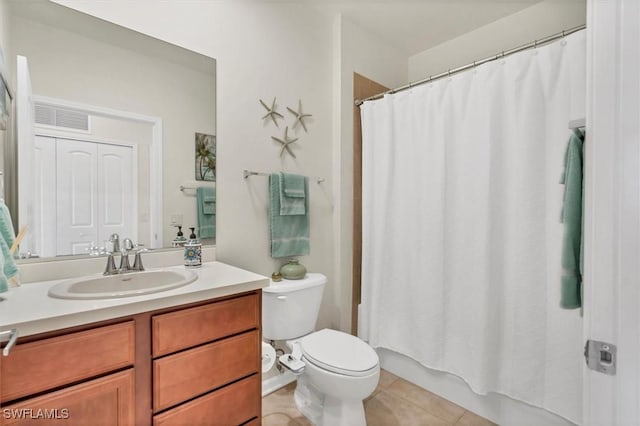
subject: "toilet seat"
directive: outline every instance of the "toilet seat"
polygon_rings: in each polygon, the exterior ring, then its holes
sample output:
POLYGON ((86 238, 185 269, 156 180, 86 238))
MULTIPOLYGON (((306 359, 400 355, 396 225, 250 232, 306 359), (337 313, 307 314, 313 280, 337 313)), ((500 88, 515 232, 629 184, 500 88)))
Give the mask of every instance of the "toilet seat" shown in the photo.
POLYGON ((320 368, 339 374, 356 377, 368 376, 378 369, 379 360, 376 352, 362 340, 354 336, 339 331, 328 329, 323 329, 300 339, 300 345, 304 358, 320 368))

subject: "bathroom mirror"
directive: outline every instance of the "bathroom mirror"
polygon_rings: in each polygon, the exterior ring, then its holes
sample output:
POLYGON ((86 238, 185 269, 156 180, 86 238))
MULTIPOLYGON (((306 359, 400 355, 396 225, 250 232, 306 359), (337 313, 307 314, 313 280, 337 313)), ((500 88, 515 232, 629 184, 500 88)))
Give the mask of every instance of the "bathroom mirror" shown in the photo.
MULTIPOLYGON (((170 247, 180 224, 188 237, 188 227, 198 227, 196 187, 215 187, 215 169, 208 172, 204 180, 196 180, 202 171, 198 164, 198 144, 205 134, 210 154, 207 164, 215 165, 216 63, 213 59, 45 0, 0 0, 10 16, 10 35, 5 50, 13 53, 9 63, 17 93, 24 74, 18 56, 24 57, 30 78, 35 112, 33 146, 22 143, 20 118, 15 124, 18 136, 5 143, 16 143, 14 158, 5 156, 5 170, 16 170, 7 163, 18 163, 20 171, 4 178, 17 184, 18 206, 10 205, 16 230, 29 223, 21 249, 42 257, 96 254, 114 232, 152 248, 170 247)), ((15 105, 20 117, 20 97, 16 95, 15 105)), ((203 244, 214 244, 214 236, 203 240, 203 244)))

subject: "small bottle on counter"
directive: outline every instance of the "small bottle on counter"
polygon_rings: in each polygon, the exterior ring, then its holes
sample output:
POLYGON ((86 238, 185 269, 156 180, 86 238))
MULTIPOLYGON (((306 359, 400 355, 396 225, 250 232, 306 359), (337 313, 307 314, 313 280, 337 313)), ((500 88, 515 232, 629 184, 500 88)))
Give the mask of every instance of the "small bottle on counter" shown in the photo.
POLYGON ((182 230, 181 231, 182 226, 178 226, 178 231, 176 236, 172 242, 172 247, 182 247, 186 244, 187 240, 184 236, 182 230))
POLYGON ((195 228, 189 228, 191 231, 188 241, 184 245, 184 265, 187 267, 200 267, 202 264, 202 247, 201 243, 197 239, 195 232, 195 228))

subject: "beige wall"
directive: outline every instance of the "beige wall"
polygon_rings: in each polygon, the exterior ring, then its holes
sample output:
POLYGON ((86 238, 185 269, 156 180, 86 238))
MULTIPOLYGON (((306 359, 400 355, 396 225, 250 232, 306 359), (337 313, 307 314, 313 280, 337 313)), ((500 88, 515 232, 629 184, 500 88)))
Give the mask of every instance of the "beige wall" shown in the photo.
POLYGON ((340 319, 340 327, 343 331, 351 329, 353 222, 353 75, 355 71, 390 88, 404 84, 406 78, 408 54, 385 40, 361 28, 339 15, 334 21, 334 63, 337 87, 334 99, 336 125, 334 131, 333 163, 336 194, 333 227, 334 241, 333 260, 335 273, 340 286, 334 287, 332 295, 336 312, 340 319))
POLYGON ((473 62, 528 43, 533 41, 586 23, 586 0, 546 0, 525 9, 415 55, 409 59, 409 70, 408 77, 409 81, 417 81, 473 62))
MULTIPOLYGON (((278 269, 283 261, 271 259, 269 252, 269 226, 267 216, 267 177, 257 176, 244 180, 242 174, 243 168, 264 172, 288 171, 326 179, 320 184, 310 181, 311 254, 300 259, 309 270, 325 273, 330 280, 326 295, 331 295, 337 283, 332 263, 333 243, 333 217, 335 206, 332 145, 333 120, 332 111, 332 19, 310 7, 292 2, 177 2, 123 1, 115 0, 106 5, 102 2, 72 1, 67 4, 101 17, 216 58, 218 81, 218 175, 217 256, 219 260, 267 275, 278 269), (280 157, 278 145, 271 140, 271 136, 283 136, 284 122, 279 128, 261 119, 265 112, 258 99, 270 102, 276 96, 278 107, 290 126, 292 117, 285 106, 297 107, 298 99, 302 100, 304 111, 314 116, 308 121, 308 134, 298 128, 289 134, 299 138, 294 147, 295 159, 289 156, 280 157)), ((320 325, 339 327, 340 319, 326 303, 321 312, 320 325)))
MULTIPOLYGON (((423 76, 433 68, 452 67, 518 44, 566 28, 574 16, 563 16, 560 29, 548 23, 555 19, 545 14, 559 9, 547 1, 541 10, 531 8, 511 17, 480 29, 409 59, 402 51, 342 19, 321 14, 309 6, 294 2, 159 2, 150 0, 97 2, 86 0, 56 0, 78 9, 217 59, 218 91, 217 113, 218 129, 218 226, 217 259, 266 275, 278 269, 281 263, 269 257, 269 227, 267 217, 267 178, 258 176, 243 180, 242 169, 270 172, 282 170, 326 178, 322 184, 311 183, 311 255, 300 258, 309 270, 325 273, 329 279, 319 325, 348 329, 350 321, 351 251, 352 71, 357 72, 392 87, 423 76), (302 100, 305 112, 314 114, 308 125, 309 133, 293 133, 300 138, 295 149, 297 159, 279 156, 279 149, 269 137, 282 134, 283 130, 261 120, 264 111, 258 100, 270 101, 275 95, 280 110, 290 120, 285 106, 297 106, 298 99, 302 100), (460 48, 460 56, 450 56, 450 51, 460 48)), ((568 15, 576 13, 575 21, 583 21, 580 5, 568 7, 568 15)))
POLYGON ((215 79, 209 74, 168 61, 127 49, 127 46, 117 46, 17 17, 14 20, 13 42, 14 54, 28 57, 34 94, 116 109, 161 118, 163 122, 163 150, 164 188, 163 231, 164 245, 168 247, 177 230, 168 224, 171 213, 183 214, 185 226, 197 226, 195 198, 179 191, 179 185, 194 180, 194 140, 195 132, 215 134, 215 79))

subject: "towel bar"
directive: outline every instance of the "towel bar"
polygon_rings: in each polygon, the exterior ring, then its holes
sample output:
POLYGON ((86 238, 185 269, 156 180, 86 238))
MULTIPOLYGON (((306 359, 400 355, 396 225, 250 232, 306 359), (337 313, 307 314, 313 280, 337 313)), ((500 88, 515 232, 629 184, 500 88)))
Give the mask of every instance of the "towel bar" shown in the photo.
MULTIPOLYGON (((268 173, 252 171, 246 169, 244 170, 243 171, 243 175, 244 179, 246 179, 251 176, 269 176, 270 174, 268 173)), ((315 178, 318 184, 319 184, 325 181, 325 179, 320 177, 315 178)))
MULTIPOLYGON (((186 190, 194 190, 194 191, 198 188, 195 186, 180 185, 179 188, 180 191, 184 192, 186 190)), ((206 186, 208 185, 204 185, 202 186, 206 186)))

